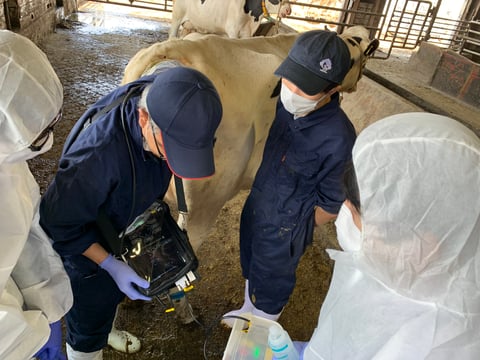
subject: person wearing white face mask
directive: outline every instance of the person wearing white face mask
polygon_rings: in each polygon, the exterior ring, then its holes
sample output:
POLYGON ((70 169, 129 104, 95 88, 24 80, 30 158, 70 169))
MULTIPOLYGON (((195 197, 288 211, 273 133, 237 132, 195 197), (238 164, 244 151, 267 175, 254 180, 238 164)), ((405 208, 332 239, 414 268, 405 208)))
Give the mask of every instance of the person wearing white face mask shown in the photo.
POLYGON ((256 175, 253 186, 242 211, 240 229, 240 257, 243 275, 246 280, 244 302, 242 308, 226 313, 222 323, 231 326, 235 316, 247 313, 273 320, 278 319, 294 288, 296 268, 307 246, 312 242, 314 226, 323 224, 335 218, 345 198, 342 188, 342 177, 346 163, 351 159, 351 152, 356 136, 354 127, 340 107, 339 94, 342 82, 351 67, 350 53, 346 44, 335 32, 316 30, 302 33, 295 42, 286 58, 274 73, 281 78, 280 99, 277 104, 276 115, 265 146, 262 162, 256 175))
POLYGON ((330 257, 335 260, 334 271, 330 287, 320 312, 317 328, 308 343, 294 342, 304 360, 330 359, 389 360, 396 359, 475 360, 480 358, 480 198, 477 193, 480 186, 480 139, 471 131, 457 121, 443 116, 426 113, 405 113, 380 120, 361 132, 353 149, 353 166, 346 174, 347 199, 336 221, 338 240, 343 251, 328 250, 330 257))
POLYGON ((346 251, 358 251, 361 249, 362 241, 362 229, 360 211, 360 200, 355 172, 352 161, 346 167, 344 177, 344 184, 346 199, 342 205, 335 221, 335 225, 337 234, 337 239, 341 248, 346 251))
POLYGON ((42 360, 61 360, 66 358, 62 351, 62 333, 60 320, 72 306, 73 298, 69 280, 59 256, 53 249, 50 240, 40 226, 38 208, 40 200, 39 187, 28 167, 27 160, 46 152, 53 146, 53 128, 62 117, 63 88, 45 54, 29 39, 7 30, 0 30, 0 129, 0 195, 2 202, 0 213, 0 242, 2 251, 0 257, 0 359, 5 360, 21 360, 35 358, 42 360))

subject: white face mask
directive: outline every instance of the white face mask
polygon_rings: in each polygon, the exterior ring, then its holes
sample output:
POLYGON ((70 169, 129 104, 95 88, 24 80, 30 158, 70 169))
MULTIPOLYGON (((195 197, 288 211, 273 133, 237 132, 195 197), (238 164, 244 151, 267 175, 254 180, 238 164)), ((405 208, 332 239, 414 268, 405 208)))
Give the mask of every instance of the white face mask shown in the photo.
POLYGON ((281 89, 280 98, 286 110, 290 113, 296 118, 306 115, 314 110, 320 100, 313 100, 307 99, 293 92, 286 86, 282 84, 281 89))
POLYGON ((354 223, 352 214, 349 208, 343 203, 335 221, 335 224, 337 233, 337 237, 339 244, 344 251, 359 251, 362 246, 362 233, 354 223))

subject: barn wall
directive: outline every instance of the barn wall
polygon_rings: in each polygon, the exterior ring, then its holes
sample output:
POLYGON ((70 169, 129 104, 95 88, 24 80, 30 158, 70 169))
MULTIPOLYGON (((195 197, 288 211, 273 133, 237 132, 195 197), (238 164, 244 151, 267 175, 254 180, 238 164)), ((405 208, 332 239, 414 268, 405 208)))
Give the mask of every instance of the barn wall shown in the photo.
POLYGON ((476 107, 480 107, 480 98, 478 95, 480 92, 480 65, 457 53, 450 50, 444 50, 426 42, 422 42, 417 52, 413 53, 409 61, 412 67, 418 69, 420 73, 425 75, 425 84, 445 93, 459 100, 476 107))
POLYGON ((358 133, 371 124, 385 117, 400 113, 411 112, 423 112, 424 110, 418 106, 408 101, 401 96, 391 91, 374 81, 365 76, 358 82, 356 92, 349 94, 345 94, 341 104, 343 109, 349 117, 358 133))
POLYGON ((378 82, 378 75, 373 79, 364 75, 358 83, 357 91, 353 93, 346 93, 341 104, 343 109, 349 117, 358 132, 362 131, 367 126, 385 117, 400 113, 413 112, 428 112, 437 113, 441 115, 448 116, 457 120, 480 136, 480 119, 477 108, 469 106, 463 102, 452 100, 447 100, 447 97, 439 96, 440 92, 434 91, 428 91, 420 92, 416 94, 412 93, 408 94, 410 90, 406 88, 402 89, 401 94, 391 90, 389 85, 384 81, 378 82), (445 102, 445 106, 437 106, 443 98, 445 102), (421 101, 415 98, 421 98, 421 101))
POLYGON ((54 31, 56 22, 56 5, 54 0, 17 0, 19 11, 19 28, 15 30, 31 39, 35 42, 38 42, 46 36, 54 31))
POLYGON ((29 38, 34 42, 38 43, 49 34, 55 31, 56 22, 65 16, 78 10, 77 0, 0 0, 1 4, 0 9, 0 29, 7 29, 21 34, 29 38))

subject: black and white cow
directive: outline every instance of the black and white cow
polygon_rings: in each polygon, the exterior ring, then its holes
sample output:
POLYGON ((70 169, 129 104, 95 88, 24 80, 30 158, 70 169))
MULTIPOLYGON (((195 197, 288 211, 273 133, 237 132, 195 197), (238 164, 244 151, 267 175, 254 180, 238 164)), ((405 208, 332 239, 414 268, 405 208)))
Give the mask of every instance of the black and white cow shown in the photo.
POLYGON ((175 0, 173 5, 171 27, 169 33, 169 38, 175 38, 179 37, 179 30, 182 25, 187 33, 193 31, 203 33, 222 35, 232 38, 243 38, 253 36, 256 31, 259 27, 262 19, 272 13, 278 13, 280 17, 284 17, 290 14, 291 10, 288 0, 175 0))

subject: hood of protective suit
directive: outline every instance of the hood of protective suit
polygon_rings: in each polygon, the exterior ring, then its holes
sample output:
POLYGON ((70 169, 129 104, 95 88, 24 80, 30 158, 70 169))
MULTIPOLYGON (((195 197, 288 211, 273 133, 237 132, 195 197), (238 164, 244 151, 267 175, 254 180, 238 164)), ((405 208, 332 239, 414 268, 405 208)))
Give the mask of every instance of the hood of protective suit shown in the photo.
POLYGON ((432 302, 451 311, 464 314, 480 314, 480 140, 474 133, 456 121, 442 116, 425 113, 408 113, 393 116, 375 123, 364 130, 358 138, 353 151, 353 159, 360 192, 363 230, 363 242, 360 256, 366 272, 394 291, 411 299, 432 302))
POLYGON ((331 284, 321 309, 317 327, 304 353, 304 359, 402 360, 407 359, 446 360, 455 359, 476 360, 480 358, 480 196, 480 140, 475 134, 453 119, 428 113, 407 113, 388 117, 369 126, 360 132, 353 150, 353 160, 359 187, 361 207, 362 235, 353 248, 342 251, 327 250, 335 263, 331 284))
MULTIPOLYGON (((58 113, 63 103, 63 88, 58 78, 46 56, 33 42, 22 36, 7 30, 0 30, 0 164, 4 163, 10 157, 17 161, 22 161, 32 157, 27 149, 34 139, 48 126, 58 113)), ((51 141, 45 145, 51 145, 51 141)))

